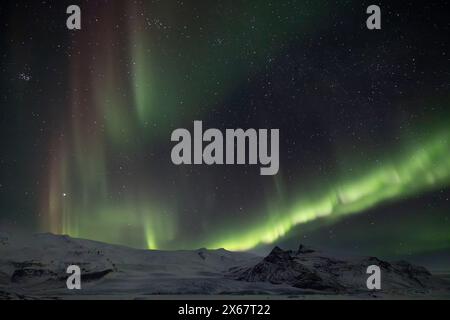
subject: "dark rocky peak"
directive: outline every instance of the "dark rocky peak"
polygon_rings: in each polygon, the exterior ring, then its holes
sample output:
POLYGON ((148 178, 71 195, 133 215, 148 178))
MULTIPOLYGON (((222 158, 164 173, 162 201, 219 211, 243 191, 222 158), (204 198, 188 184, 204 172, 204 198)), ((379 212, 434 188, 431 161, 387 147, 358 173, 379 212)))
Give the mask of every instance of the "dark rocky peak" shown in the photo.
POLYGON ((406 261, 399 261, 395 263, 396 270, 397 269, 406 274, 411 275, 413 274, 427 277, 432 275, 425 267, 419 266, 414 265, 406 261))
POLYGON ((287 261, 292 259, 291 255, 291 251, 285 251, 280 248, 277 245, 272 251, 264 260, 271 263, 277 263, 283 261, 287 261))
POLYGON ((315 252, 315 250, 313 250, 313 249, 306 246, 302 244, 301 243, 297 252, 297 254, 310 254, 315 252))

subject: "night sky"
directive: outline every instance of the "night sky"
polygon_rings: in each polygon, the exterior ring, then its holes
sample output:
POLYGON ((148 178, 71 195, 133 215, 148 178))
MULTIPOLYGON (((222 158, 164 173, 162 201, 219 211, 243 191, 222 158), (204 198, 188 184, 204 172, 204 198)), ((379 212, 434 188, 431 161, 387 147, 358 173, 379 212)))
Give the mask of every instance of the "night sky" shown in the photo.
POLYGON ((419 255, 450 250, 450 23, 445 1, 400 2, 330 1, 2 1, 0 5, 0 210, 0 229, 12 232, 49 232, 142 248, 161 249, 225 248, 231 250, 250 250, 282 244, 295 247, 301 243, 348 252, 389 256, 419 255), (260 176, 258 166, 174 166, 171 161, 171 133, 180 127, 193 131, 193 121, 202 120, 205 128, 232 129, 280 129, 280 172, 275 176, 260 176), (69 31, 66 27, 66 7, 77 3, 82 9, 82 31, 69 31), (382 30, 370 31, 366 28, 366 9, 371 3, 382 6, 382 30))

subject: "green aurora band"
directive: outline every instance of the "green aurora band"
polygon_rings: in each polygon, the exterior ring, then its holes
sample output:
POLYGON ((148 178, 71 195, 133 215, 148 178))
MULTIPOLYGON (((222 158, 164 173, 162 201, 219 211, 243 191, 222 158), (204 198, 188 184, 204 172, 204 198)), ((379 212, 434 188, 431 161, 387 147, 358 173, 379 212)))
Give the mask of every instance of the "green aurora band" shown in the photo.
MULTIPOLYGON (((399 200, 449 185, 450 181, 450 130, 437 134, 427 142, 395 160, 367 172, 363 175, 344 182, 337 182, 329 191, 313 195, 300 195, 298 202, 281 212, 276 210, 248 227, 243 227, 241 223, 212 233, 215 238, 207 238, 203 243, 184 243, 178 247, 189 248, 207 247, 212 249, 223 248, 234 251, 248 250, 263 244, 271 244, 285 236, 296 226, 320 219, 335 219, 366 211, 389 201, 399 200)), ((58 209, 62 214, 62 229, 55 229, 59 233, 118 243, 126 243, 126 239, 118 236, 124 225, 139 225, 143 231, 148 249, 166 248, 163 244, 174 238, 177 228, 174 220, 168 219, 163 206, 157 207, 157 200, 151 201, 141 198, 124 200, 119 203, 112 203, 105 197, 95 205, 78 206, 73 204, 58 209), (95 218, 89 219, 89 215, 82 221, 75 221, 88 210, 95 211, 95 218)), ((60 191, 54 193, 60 198, 60 191)))
POLYGON ((240 251, 254 248, 261 244, 271 244, 288 234, 295 226, 319 219, 341 217, 363 212, 391 200, 398 200, 445 186, 450 185, 450 131, 446 130, 436 135, 426 143, 387 165, 371 170, 366 174, 360 177, 356 177, 346 182, 338 183, 329 191, 316 196, 311 200, 300 201, 290 209, 280 214, 275 214, 260 224, 247 230, 238 230, 234 229, 227 235, 219 236, 219 241, 211 243, 210 248, 223 248, 240 251))

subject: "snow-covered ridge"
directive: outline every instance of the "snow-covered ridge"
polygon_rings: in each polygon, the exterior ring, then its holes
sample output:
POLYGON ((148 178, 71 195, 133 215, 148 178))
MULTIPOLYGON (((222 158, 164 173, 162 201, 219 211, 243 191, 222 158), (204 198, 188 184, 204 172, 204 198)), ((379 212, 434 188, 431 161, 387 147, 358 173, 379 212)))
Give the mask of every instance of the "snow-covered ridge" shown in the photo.
POLYGON ((406 262, 391 263, 373 258, 363 258, 350 261, 332 257, 302 246, 296 251, 285 251, 277 247, 266 258, 247 253, 237 253, 224 250, 164 251, 142 250, 49 234, 42 234, 25 237, 10 237, 0 233, 0 299, 41 298, 149 298, 155 295, 271 295, 307 296, 312 293, 332 297, 337 295, 349 297, 372 297, 374 292, 369 292, 365 286, 367 277, 366 270, 368 265, 376 264, 381 267, 383 274, 383 290, 377 296, 411 296, 448 295, 450 291, 448 283, 433 276, 423 268, 414 266, 406 262), (66 287, 66 270, 69 265, 78 265, 82 270, 82 291, 69 291, 66 287))
POLYGON ((381 268, 382 282, 382 292, 393 294, 401 294, 409 292, 420 293, 425 295, 440 287, 439 280, 435 279, 428 270, 422 267, 413 265, 405 261, 391 262, 383 261, 374 257, 345 260, 327 256, 310 248, 302 246, 296 251, 285 251, 277 247, 265 258, 257 264, 248 268, 233 268, 229 274, 231 278, 242 281, 259 282, 269 282, 275 284, 288 284, 294 287, 338 294, 357 294, 367 292, 367 270, 369 266, 375 265, 381 268))

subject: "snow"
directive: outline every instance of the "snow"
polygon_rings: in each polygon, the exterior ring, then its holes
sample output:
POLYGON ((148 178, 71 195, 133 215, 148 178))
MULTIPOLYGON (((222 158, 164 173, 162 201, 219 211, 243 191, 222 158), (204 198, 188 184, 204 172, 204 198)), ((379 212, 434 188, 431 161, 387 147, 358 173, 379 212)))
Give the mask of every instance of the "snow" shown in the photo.
POLYGON ((224 250, 166 251, 156 251, 142 250, 49 234, 41 234, 25 237, 13 237, 0 233, 0 299, 37 298, 54 299, 151 299, 162 296, 219 297, 232 295, 241 297, 252 296, 304 298, 313 297, 339 298, 400 297, 428 297, 432 295, 446 296, 450 292, 448 282, 430 275, 424 269, 405 263, 392 264, 372 258, 365 258, 349 261, 327 256, 308 248, 295 252, 276 249, 266 258, 247 253, 237 253, 224 250), (385 266, 385 290, 374 295, 365 288, 365 266, 378 262, 385 266), (71 291, 66 288, 66 270, 69 265, 78 265, 82 270, 82 291, 71 291))

